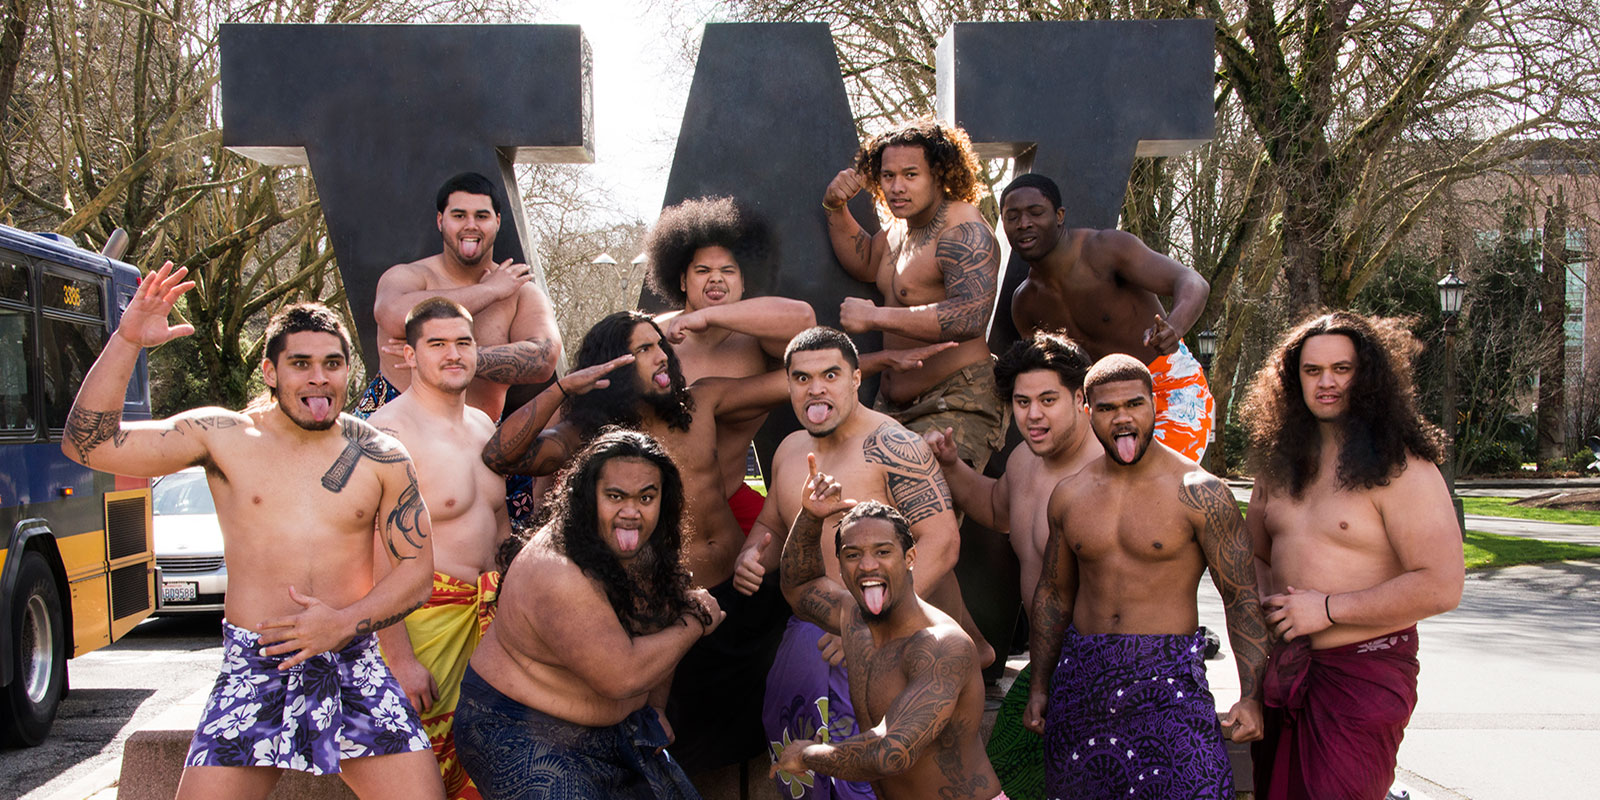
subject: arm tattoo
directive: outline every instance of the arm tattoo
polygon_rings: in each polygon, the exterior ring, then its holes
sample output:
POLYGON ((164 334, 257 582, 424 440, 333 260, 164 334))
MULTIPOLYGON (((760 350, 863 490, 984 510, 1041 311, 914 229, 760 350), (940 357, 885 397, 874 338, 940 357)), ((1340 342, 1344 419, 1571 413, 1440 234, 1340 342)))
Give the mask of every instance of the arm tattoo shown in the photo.
POLYGON ((340 455, 320 479, 323 487, 331 492, 338 493, 347 485, 361 457, 366 457, 381 463, 391 463, 409 460, 394 438, 383 435, 368 423, 347 416, 340 419, 341 433, 348 443, 340 455))
POLYGON ((1205 522, 1198 538, 1215 583, 1224 600, 1230 641, 1239 663, 1242 697, 1260 700, 1260 682, 1269 649, 1269 637, 1258 599, 1252 543, 1231 493, 1220 479, 1207 475, 1202 480, 1186 481, 1181 490, 1180 497, 1184 505, 1203 514, 1205 522))
POLYGON ((936 248, 936 260, 943 275, 947 299, 936 306, 942 334, 953 339, 971 339, 984 335, 992 312, 996 293, 999 268, 998 249, 992 231, 981 222, 973 221, 955 226, 941 237, 936 248))
POLYGON ((889 499, 894 505, 913 525, 953 507, 949 489, 936 460, 921 438, 897 423, 887 422, 867 436, 863 443, 863 457, 867 462, 884 466, 889 499))
POLYGON ((1047 690, 1059 657, 1066 628, 1070 624, 1075 597, 1068 594, 1075 591, 1073 565, 1065 560, 1072 558, 1070 547, 1066 540, 1064 526, 1052 518, 1050 524, 1040 577, 1031 603, 1029 620, 1030 626, 1029 645, 1033 685, 1047 690))
POLYGON ((128 434, 121 429, 122 411, 91 411, 80 408, 74 404, 65 423, 64 437, 78 453, 78 461, 87 465, 89 453, 107 441, 111 441, 113 448, 120 448, 128 434))
MULTIPOLYGON (((935 759, 952 787, 969 784, 971 768, 960 765, 960 745, 945 734, 965 681, 974 666, 970 645, 958 639, 938 639, 927 633, 914 634, 898 653, 886 649, 872 655, 873 671, 897 670, 906 677, 906 688, 891 703, 884 716, 886 731, 882 737, 869 733, 837 743, 828 752, 807 758, 807 766, 822 773, 848 780, 869 781, 900 774, 911 768, 929 745, 940 747, 935 759)), ((975 796, 970 793, 955 796, 975 796)))
POLYGON ((501 345, 479 348, 476 367, 476 377, 507 385, 536 383, 547 377, 553 364, 555 346, 549 339, 537 338, 501 345))
POLYGON ((418 602, 412 606, 387 618, 375 622, 369 617, 358 622, 355 629, 355 635, 360 636, 375 632, 400 622, 413 612, 425 605, 426 600, 418 602))
POLYGON ((182 436, 194 431, 207 431, 235 427, 240 423, 236 417, 220 415, 205 416, 180 419, 175 421, 172 428, 159 432, 162 438, 175 434, 182 436))
POLYGON ((865 230, 858 230, 851 240, 854 254, 864 262, 868 262, 870 257, 872 238, 865 230))
POLYGON ((786 594, 792 591, 805 589, 794 609, 799 616, 828 631, 837 633, 844 590, 827 577, 820 544, 823 521, 803 511, 797 517, 783 547, 780 566, 780 580, 786 594))
POLYGON ((402 490, 395 507, 387 517, 385 527, 385 542, 392 556, 398 560, 407 560, 415 558, 415 554, 402 554, 396 544, 395 533, 399 533, 412 550, 420 550, 427 535, 421 530, 421 519, 426 510, 418 486, 414 469, 408 460, 406 464, 407 486, 402 490))

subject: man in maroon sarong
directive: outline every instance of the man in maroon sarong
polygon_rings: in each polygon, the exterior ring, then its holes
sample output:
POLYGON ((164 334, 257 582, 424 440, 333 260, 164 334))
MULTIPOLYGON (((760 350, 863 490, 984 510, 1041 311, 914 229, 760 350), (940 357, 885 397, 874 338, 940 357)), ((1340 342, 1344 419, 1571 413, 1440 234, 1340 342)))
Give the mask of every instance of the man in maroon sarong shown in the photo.
POLYGON ((1383 321, 1339 311, 1309 319, 1286 335, 1254 382, 1242 416, 1250 427, 1255 483, 1246 524, 1253 538, 1265 617, 1279 639, 1265 683, 1266 737, 1254 749, 1256 792, 1263 799, 1326 798, 1382 800, 1393 781, 1397 750, 1416 700, 1418 620, 1450 610, 1460 602, 1464 573, 1460 531, 1437 463, 1443 455, 1443 434, 1418 414, 1405 355, 1406 331, 1383 321))

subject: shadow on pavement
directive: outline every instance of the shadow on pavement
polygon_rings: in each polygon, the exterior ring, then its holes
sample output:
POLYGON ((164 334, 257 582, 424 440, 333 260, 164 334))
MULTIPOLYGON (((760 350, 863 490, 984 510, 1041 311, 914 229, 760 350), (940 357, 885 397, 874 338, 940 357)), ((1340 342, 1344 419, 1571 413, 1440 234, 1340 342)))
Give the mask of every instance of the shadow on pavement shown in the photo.
MULTIPOLYGON (((1432 628, 1449 628, 1452 633, 1468 635, 1462 640, 1481 652, 1518 653, 1535 656, 1538 663, 1584 669, 1593 668, 1595 648, 1600 641, 1600 561, 1576 561, 1503 568, 1468 574, 1460 607, 1427 623, 1432 628)), ((1424 649, 1443 645, 1439 638, 1425 639, 1424 649)))
POLYGON ((87 755, 97 753, 110 744, 143 703, 156 692, 152 689, 74 689, 64 698, 45 747, 0 750, 0 797, 19 797, 48 782, 75 765, 87 755))

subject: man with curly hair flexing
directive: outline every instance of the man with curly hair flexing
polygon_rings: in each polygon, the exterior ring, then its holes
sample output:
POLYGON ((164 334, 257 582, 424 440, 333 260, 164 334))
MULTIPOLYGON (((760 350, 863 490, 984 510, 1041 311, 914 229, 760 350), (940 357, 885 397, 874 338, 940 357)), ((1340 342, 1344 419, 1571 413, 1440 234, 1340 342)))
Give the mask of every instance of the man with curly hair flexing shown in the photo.
POLYGON ((1250 431, 1255 482, 1245 526, 1253 540, 1261 598, 1276 642, 1265 684, 1266 736, 1254 750, 1256 792, 1262 798, 1384 798, 1393 780, 1397 751, 1417 698, 1418 620, 1456 608, 1464 583, 1462 544, 1449 494, 1436 463, 1443 457, 1443 434, 1418 414, 1405 351, 1410 334, 1396 326, 1343 311, 1308 319, 1286 335, 1255 379, 1242 414, 1250 431))
POLYGON ((882 307, 862 298, 845 298, 840 309, 840 326, 849 333, 883 331, 885 349, 905 349, 942 341, 957 341, 957 347, 927 358, 922 369, 883 376, 876 407, 918 433, 951 429, 960 457, 980 471, 1004 440, 1004 408, 994 401, 993 361, 985 339, 997 289, 1000 252, 993 232, 975 207, 980 192, 976 157, 963 130, 924 119, 873 138, 858 152, 854 168, 841 171, 827 187, 822 201, 835 254, 851 277, 876 284, 884 299, 882 307), (847 210, 846 202, 865 187, 887 208, 896 220, 876 235, 869 235, 847 210))

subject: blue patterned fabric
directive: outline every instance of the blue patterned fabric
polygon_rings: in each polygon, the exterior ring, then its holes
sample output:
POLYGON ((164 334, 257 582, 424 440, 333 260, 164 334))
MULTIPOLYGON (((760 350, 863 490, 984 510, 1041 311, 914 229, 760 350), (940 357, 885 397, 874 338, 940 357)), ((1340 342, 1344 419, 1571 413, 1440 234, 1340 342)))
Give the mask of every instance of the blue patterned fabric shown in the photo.
POLYGON ((340 773, 340 759, 430 750, 430 743, 418 717, 382 659, 375 635, 359 636, 341 650, 320 654, 284 672, 277 668, 288 656, 262 656, 259 635, 223 621, 224 665, 206 705, 185 762, 186 766, 276 767, 318 774, 340 773))
POLYGON ((1171 798, 1234 799, 1232 773, 1204 667, 1205 638, 1201 630, 1189 635, 1080 635, 1069 625, 1051 685, 1044 736, 1048 796, 1054 798, 1128 798, 1132 800, 1167 800, 1171 798))
POLYGON ((614 726, 592 727, 571 723, 528 707, 495 690, 469 666, 464 676, 454 724, 457 752, 470 777, 486 800, 585 800, 590 798, 698 800, 699 795, 666 749, 667 736, 652 708, 645 706, 614 726))

